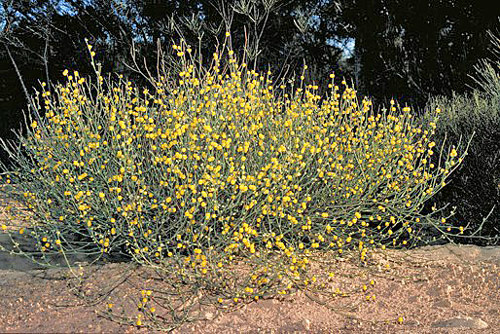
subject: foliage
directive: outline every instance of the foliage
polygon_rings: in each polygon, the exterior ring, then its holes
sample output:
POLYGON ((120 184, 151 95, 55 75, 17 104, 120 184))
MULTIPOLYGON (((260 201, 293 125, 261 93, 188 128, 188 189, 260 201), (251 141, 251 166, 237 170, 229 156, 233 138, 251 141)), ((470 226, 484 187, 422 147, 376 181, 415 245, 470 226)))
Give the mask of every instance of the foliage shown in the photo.
POLYGON ((356 44, 354 52, 355 76, 362 92, 383 101, 388 101, 391 97, 423 107, 430 96, 440 95, 451 96, 452 91, 463 93, 467 91, 468 74, 473 65, 480 59, 486 57, 489 42, 487 31, 498 27, 498 8, 494 4, 482 1, 461 0, 425 1, 414 1, 410 2, 397 0, 363 1, 332 1, 322 16, 331 27, 337 27, 337 35, 353 38, 356 44))
MULTIPOLYGON (((22 112, 32 91, 32 84, 40 80, 55 83, 63 79, 61 72, 67 68, 78 68, 82 75, 92 74, 85 53, 85 38, 91 41, 98 51, 96 58, 102 65, 102 73, 120 73, 140 85, 145 85, 144 78, 132 69, 138 64, 152 72, 156 72, 159 58, 175 67, 175 59, 171 58, 169 53, 162 55, 157 53, 157 43, 168 45, 183 38, 201 54, 207 66, 226 30, 231 30, 235 52, 242 58, 244 53, 250 66, 261 71, 273 70, 275 80, 295 75, 305 61, 311 65, 310 76, 314 78, 326 78, 332 70, 341 75, 347 70, 338 66, 343 51, 339 46, 328 43, 329 35, 311 20, 318 13, 316 1, 307 0, 291 1, 263 0, 256 1, 240 0, 236 1, 188 0, 179 1, 99 0, 82 1, 78 0, 23 1, 6 0, 0 6, 1 22, 6 24, 0 28, 0 70, 4 71, 0 77, 0 118, 10 120, 0 124, 0 138, 12 138, 10 129, 17 128, 22 121, 22 112)), ((319 86, 326 88, 327 82, 319 86)), ((1 154, 0 159, 7 161, 1 154)))
MULTIPOLYGON (((438 203, 449 202, 456 206, 456 214, 453 218, 454 224, 468 224, 476 230, 481 227, 481 233, 472 235, 469 241, 484 244, 490 242, 497 243, 500 233, 500 223, 497 212, 500 208, 500 101, 500 58, 483 60, 475 68, 477 73, 473 77, 478 85, 472 93, 464 95, 455 94, 451 97, 434 97, 428 103, 428 108, 432 110, 439 106, 443 109, 436 136, 439 141, 448 140, 454 142, 472 137, 467 157, 459 169, 450 179, 449 183, 435 199, 438 203)), ((494 54, 500 51, 499 38, 490 32, 494 54)))
MULTIPOLYGON (((32 115, 40 115, 45 108, 45 116, 30 120, 26 135, 18 134, 19 146, 1 141, 16 168, 5 172, 6 186, 1 189, 27 206, 34 215, 32 223, 18 231, 32 238, 42 257, 52 254, 85 253, 111 259, 123 255, 133 262, 157 270, 169 280, 211 291, 219 302, 254 299, 284 293, 315 283, 317 277, 309 275, 308 265, 318 252, 356 253, 364 263, 373 249, 389 246, 408 247, 422 241, 422 230, 431 226, 445 237, 463 232, 463 228, 449 226, 445 218, 438 218, 439 211, 422 214, 423 205, 443 187, 450 174, 463 159, 457 148, 438 147, 433 140, 437 116, 422 126, 408 108, 398 109, 394 102, 385 114, 377 114, 367 99, 358 100, 356 92, 342 80, 341 89, 330 75, 329 94, 323 98, 317 94, 318 87, 305 81, 305 72, 295 81, 273 86, 272 72, 259 73, 237 59, 234 51, 225 45, 213 55, 210 69, 200 65, 199 55, 185 42, 172 46, 183 71, 171 72, 167 66, 150 79, 152 90, 136 86, 121 75, 104 77, 89 44, 95 76, 90 78, 65 71, 66 81, 56 85, 42 85, 42 90, 32 98, 32 115), (248 272, 235 271, 235 265, 244 265, 248 272), (430 161, 433 156, 439 156, 437 164, 430 161)), ((164 300, 162 308, 169 308, 169 292, 154 292, 164 300)), ((155 317, 143 302, 138 308, 153 321, 155 317)))

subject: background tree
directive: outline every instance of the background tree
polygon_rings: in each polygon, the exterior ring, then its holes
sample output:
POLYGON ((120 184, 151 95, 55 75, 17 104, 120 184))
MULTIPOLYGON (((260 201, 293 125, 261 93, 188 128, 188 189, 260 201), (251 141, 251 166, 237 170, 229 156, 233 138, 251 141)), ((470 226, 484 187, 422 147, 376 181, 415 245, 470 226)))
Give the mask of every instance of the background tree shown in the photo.
POLYGON ((364 0, 344 1, 331 1, 324 16, 339 34, 355 39, 354 57, 356 81, 364 93, 372 96, 379 100, 387 100, 393 97, 422 107, 431 95, 451 95, 452 91, 461 93, 467 90, 468 76, 476 62, 487 55, 489 39, 486 32, 498 25, 499 8, 489 1, 455 0, 423 1, 380 0, 382 1, 364 0))

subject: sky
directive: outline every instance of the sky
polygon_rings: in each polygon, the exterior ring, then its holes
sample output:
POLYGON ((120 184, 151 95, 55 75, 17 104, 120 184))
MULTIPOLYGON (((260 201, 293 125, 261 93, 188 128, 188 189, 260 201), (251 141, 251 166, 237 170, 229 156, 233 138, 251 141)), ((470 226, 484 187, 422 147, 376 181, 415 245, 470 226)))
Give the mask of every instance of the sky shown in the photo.
MULTIPOLYGON (((71 5, 70 1, 62 0, 48 0, 46 4, 54 4, 54 7, 58 14, 68 14, 72 16, 78 14, 71 5)), ((9 4, 15 1, 23 1, 27 3, 32 2, 29 0, 0 0, 0 33, 5 28, 6 22, 5 18, 6 10, 9 11, 9 4)), ((90 5, 91 0, 78 0, 83 2, 86 5, 90 5)), ((15 13, 16 16, 20 15, 19 13, 15 13)))

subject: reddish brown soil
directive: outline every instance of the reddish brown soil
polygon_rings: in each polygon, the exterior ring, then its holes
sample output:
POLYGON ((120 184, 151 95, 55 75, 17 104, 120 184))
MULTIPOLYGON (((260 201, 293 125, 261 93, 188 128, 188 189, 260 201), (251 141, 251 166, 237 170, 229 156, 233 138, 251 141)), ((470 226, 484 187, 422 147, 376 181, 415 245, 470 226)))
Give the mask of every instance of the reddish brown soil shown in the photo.
MULTIPOLYGON (((327 305, 322 305, 319 295, 299 292, 285 298, 262 300, 245 305, 233 311, 217 311, 209 307, 201 308, 201 314, 210 319, 186 324, 174 331, 178 333, 192 332, 203 333, 282 333, 301 332, 320 333, 352 332, 361 333, 437 333, 441 332, 500 333, 500 248, 449 245, 422 248, 409 251, 388 251, 374 256, 376 262, 373 266, 362 268, 347 261, 336 261, 335 266, 336 277, 329 283, 347 288, 350 283, 353 290, 372 279, 376 283, 365 292, 361 291, 350 296, 333 298, 327 305), (366 301, 365 296, 376 296, 375 300, 366 301), (386 270, 385 264, 390 264, 390 270, 386 270), (403 317, 403 323, 398 322, 399 317, 403 317)), ((96 310, 105 310, 106 298, 99 305, 92 305, 77 297, 69 289, 71 280, 66 269, 22 271, 0 269, 0 332, 29 332, 38 333, 61 332, 111 332, 122 333, 151 332, 147 329, 110 321, 96 314, 96 310)), ((108 264, 102 267, 87 267, 86 272, 92 273, 83 290, 90 294, 119 278, 129 266, 125 264, 108 264)), ((119 304, 129 296, 137 296, 142 269, 136 269, 117 290, 111 293, 109 300, 119 304)))
MULTIPOLYGON (((330 260, 315 264, 314 271, 319 275, 334 271, 335 276, 324 282, 328 288, 354 292, 345 296, 323 296, 319 294, 301 291, 288 296, 243 304, 224 310, 208 306, 194 305, 204 319, 187 323, 173 331, 177 333, 193 332, 200 333, 394 333, 500 333, 500 247, 487 247, 447 245, 407 250, 394 250, 373 254, 370 266, 363 266, 348 258, 330 260), (367 284, 366 292, 361 288, 367 284)), ((77 297, 74 277, 68 269, 38 269, 28 260, 12 256, 0 251, 0 333, 67 333, 71 332, 90 333, 151 333, 152 329, 111 321, 105 317, 107 304, 112 302, 115 315, 122 309, 130 316, 136 314, 141 289, 154 286, 147 270, 122 263, 86 266, 81 271, 86 279, 79 292, 88 298, 77 297), (103 292, 109 292, 96 302, 94 297, 103 292), (123 282, 112 291, 116 282, 123 282)), ((0 225, 6 221, 0 197, 0 225)), ((7 243, 6 235, 0 231, 0 245, 7 243)), ((10 219, 8 226, 16 228, 10 219)))

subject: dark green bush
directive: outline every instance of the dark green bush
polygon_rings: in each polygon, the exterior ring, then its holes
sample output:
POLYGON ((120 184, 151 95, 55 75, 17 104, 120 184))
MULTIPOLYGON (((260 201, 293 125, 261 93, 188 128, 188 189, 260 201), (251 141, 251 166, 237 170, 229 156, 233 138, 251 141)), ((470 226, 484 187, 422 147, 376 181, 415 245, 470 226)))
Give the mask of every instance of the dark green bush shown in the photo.
MULTIPOLYGON (((460 241, 469 243, 482 244, 498 243, 500 235, 500 70, 500 56, 495 60, 484 60, 475 67, 476 73, 473 80, 478 84, 470 95, 454 95, 450 98, 444 97, 435 97, 429 100, 427 110, 434 110, 438 107, 442 109, 440 121, 436 130, 436 137, 441 143, 446 137, 446 142, 457 142, 471 139, 467 157, 459 168, 450 178, 448 184, 434 199, 438 204, 451 203, 455 208, 455 214, 452 221, 458 225, 469 225, 476 233, 460 241)), ((491 34, 494 49, 500 52, 500 40, 491 34)))

